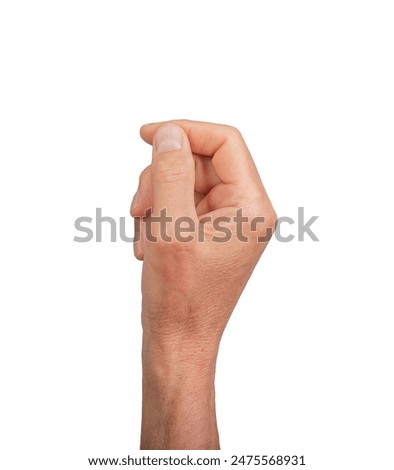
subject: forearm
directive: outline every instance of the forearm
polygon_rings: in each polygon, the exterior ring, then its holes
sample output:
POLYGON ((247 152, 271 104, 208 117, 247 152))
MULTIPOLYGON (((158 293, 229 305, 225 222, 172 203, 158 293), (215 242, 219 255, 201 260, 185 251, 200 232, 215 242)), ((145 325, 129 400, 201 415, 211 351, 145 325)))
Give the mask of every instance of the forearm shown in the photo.
POLYGON ((219 440, 216 421, 214 380, 217 350, 211 348, 205 348, 203 344, 191 344, 180 337, 176 338, 158 338, 144 333, 142 357, 143 371, 143 398, 141 444, 141 449, 219 449, 219 440))

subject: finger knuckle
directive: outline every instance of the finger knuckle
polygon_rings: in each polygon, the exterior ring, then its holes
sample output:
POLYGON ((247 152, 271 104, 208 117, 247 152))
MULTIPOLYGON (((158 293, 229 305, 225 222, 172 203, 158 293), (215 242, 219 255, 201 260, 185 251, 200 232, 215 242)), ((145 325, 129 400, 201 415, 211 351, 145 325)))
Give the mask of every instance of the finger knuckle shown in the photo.
POLYGON ((277 222, 277 216, 276 212, 273 208, 272 205, 268 211, 266 216, 267 224, 270 228, 275 229, 277 222))
POLYGON ((149 165, 140 173, 139 180, 139 185, 141 186, 150 176, 150 174, 151 166, 149 165))
POLYGON ((272 236, 275 230, 276 226, 276 222, 277 218, 276 213, 271 206, 266 206, 257 211, 254 211, 252 216, 250 216, 250 222, 248 226, 248 233, 251 241, 260 244, 259 242, 263 241, 268 242, 272 236))
POLYGON ((172 183, 184 180, 184 179, 189 173, 189 167, 185 163, 185 162, 179 159, 171 159, 171 161, 166 161, 162 159, 156 163, 154 175, 156 181, 162 183, 172 183))
POLYGON ((232 126, 228 126, 228 134, 231 138, 238 139, 242 138, 242 135, 240 131, 237 127, 232 126))

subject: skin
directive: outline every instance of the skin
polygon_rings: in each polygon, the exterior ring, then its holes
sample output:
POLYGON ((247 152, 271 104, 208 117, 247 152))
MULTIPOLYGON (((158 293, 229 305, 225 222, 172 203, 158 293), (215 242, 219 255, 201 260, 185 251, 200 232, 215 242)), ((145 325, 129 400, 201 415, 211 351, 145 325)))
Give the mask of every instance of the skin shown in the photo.
POLYGON ((214 379, 217 354, 221 337, 234 308, 275 227, 276 216, 247 147, 239 131, 231 126, 182 120, 168 122, 148 124, 141 128, 141 137, 153 147, 152 163, 141 173, 139 187, 132 203, 131 213, 141 234, 141 240, 134 243, 134 256, 143 261, 142 280, 142 315, 143 337, 142 359, 143 373, 143 399, 141 449, 220 449, 216 419, 214 379), (224 237, 211 222, 201 222, 207 217, 231 217, 229 241, 219 243, 214 237, 224 237), (176 239, 175 219, 187 215, 195 224, 195 231, 182 234, 193 239, 187 242, 176 239), (166 227, 166 237, 161 233, 157 224, 150 224, 149 233, 158 238, 156 242, 146 235, 151 217, 158 216, 163 208, 173 220, 166 227), (246 242, 237 237, 237 227, 233 220, 239 207, 248 218, 242 225, 243 236, 248 238, 246 242), (250 222, 253 217, 265 217, 254 228, 250 222), (204 242, 198 242, 198 229, 204 236, 204 242), (144 218, 150 208, 152 213, 144 218))

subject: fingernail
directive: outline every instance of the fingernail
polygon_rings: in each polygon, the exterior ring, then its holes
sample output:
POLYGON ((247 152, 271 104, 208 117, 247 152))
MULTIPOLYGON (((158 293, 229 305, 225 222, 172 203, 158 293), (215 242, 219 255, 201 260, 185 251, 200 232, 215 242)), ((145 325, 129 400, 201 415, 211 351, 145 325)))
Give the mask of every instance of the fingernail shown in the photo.
POLYGON ((134 196, 132 200, 131 209, 131 211, 133 211, 138 207, 140 196, 140 192, 138 189, 134 196))
POLYGON ((172 125, 165 125, 160 127, 156 132, 154 140, 155 149, 157 153, 179 150, 182 148, 182 144, 183 136, 181 129, 179 127, 172 125))

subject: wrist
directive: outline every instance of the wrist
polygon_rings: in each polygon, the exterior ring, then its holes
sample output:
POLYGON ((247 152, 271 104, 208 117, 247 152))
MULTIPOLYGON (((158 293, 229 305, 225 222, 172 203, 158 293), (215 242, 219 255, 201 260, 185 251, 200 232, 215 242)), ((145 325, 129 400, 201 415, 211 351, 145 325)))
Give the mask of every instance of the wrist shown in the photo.
POLYGON ((141 449, 219 449, 219 443, 217 431, 215 408, 215 390, 214 385, 216 358, 216 353, 197 348, 195 344, 191 345, 180 339, 158 337, 150 335, 144 332, 142 353, 143 371, 143 420, 141 436, 141 449), (158 426, 158 421, 164 425, 158 426))
POLYGON ((179 380, 213 382, 214 378, 219 341, 213 341, 209 338, 191 338, 185 335, 165 335, 144 331, 142 345, 142 363, 144 376, 157 380, 163 379, 168 383, 175 382, 179 380))
POLYGON ((228 317, 226 306, 212 302, 202 304, 178 295, 177 299, 169 301, 162 298, 159 305, 143 305, 149 303, 143 300, 142 321, 144 343, 143 348, 143 353, 166 355, 172 356, 172 359, 183 361, 183 357, 187 357, 189 361, 198 361, 204 359, 216 359, 217 351, 223 331, 226 325, 228 317))

